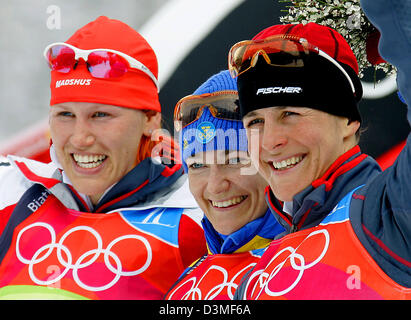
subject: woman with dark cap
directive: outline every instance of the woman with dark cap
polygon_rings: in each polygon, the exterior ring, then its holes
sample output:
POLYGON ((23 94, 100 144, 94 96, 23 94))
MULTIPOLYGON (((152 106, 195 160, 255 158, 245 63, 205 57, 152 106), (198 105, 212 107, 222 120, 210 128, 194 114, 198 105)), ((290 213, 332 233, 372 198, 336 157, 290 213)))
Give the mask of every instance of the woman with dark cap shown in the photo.
POLYGON ((232 300, 238 284, 244 275, 255 265, 264 249, 276 235, 284 230, 278 223, 270 212, 264 199, 264 190, 267 184, 251 164, 247 149, 247 140, 245 130, 239 118, 236 80, 231 78, 230 73, 226 70, 213 75, 191 95, 182 99, 177 103, 175 111, 175 121, 181 133, 180 137, 183 165, 188 172, 190 189, 200 207, 205 215, 202 222, 208 246, 208 254, 201 258, 182 275, 167 294, 166 299, 175 300, 232 300))
MULTIPOLYGON (((358 145, 358 136, 361 120, 357 105, 362 95, 356 58, 344 38, 333 29, 313 23, 290 25, 276 25, 263 30, 252 40, 239 43, 233 46, 230 52, 230 68, 237 77, 242 118, 248 134, 259 136, 259 152, 255 159, 261 174, 269 184, 266 190, 266 198, 272 212, 286 231, 271 244, 236 292, 236 296, 245 299, 411 299, 411 182, 411 153, 410 138, 394 165, 382 172, 375 160, 362 153, 358 145)), ((402 54, 409 60, 409 52, 396 48, 402 54)))
POLYGON ((51 141, 51 163, 47 164, 12 156, 0 168, 0 298, 99 299, 160 299, 186 267, 205 252, 204 234, 200 224, 202 215, 188 189, 188 183, 181 166, 170 152, 171 139, 165 139, 162 144, 157 144, 153 136, 161 121, 161 110, 158 98, 157 61, 153 50, 141 35, 124 23, 101 16, 77 31, 67 42, 50 44, 44 53, 51 70, 51 96, 49 117, 51 141), (162 148, 167 140, 169 148, 162 148), (172 157, 162 162, 164 156, 172 157))

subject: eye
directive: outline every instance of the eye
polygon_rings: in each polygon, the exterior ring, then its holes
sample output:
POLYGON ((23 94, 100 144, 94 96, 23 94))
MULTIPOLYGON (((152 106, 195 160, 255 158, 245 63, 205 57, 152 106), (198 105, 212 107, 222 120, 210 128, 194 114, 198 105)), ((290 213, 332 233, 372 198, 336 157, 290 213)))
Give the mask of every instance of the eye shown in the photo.
POLYGON ((241 163, 241 160, 243 160, 238 157, 234 157, 229 159, 228 159, 227 163, 230 164, 234 165, 237 164, 241 163))
POLYGON ((57 116, 62 117, 74 117, 74 114, 72 112, 66 111, 61 111, 57 113, 57 116))
POLYGON ((228 159, 226 165, 232 165, 233 167, 244 166, 249 164, 251 160, 249 157, 243 157, 239 156, 241 157, 235 157, 228 159))
POLYGON ((264 124, 264 120, 260 118, 257 118, 255 119, 246 120, 245 122, 245 126, 246 128, 250 128, 256 125, 260 124, 264 124))
POLYGON ((101 118, 109 116, 109 114, 105 112, 98 111, 94 113, 93 116, 95 118, 101 118))
POLYGON ((199 163, 195 162, 191 164, 189 164, 188 168, 191 169, 196 170, 194 169, 199 169, 204 167, 204 164, 199 163))
POLYGON ((300 114, 297 113, 292 111, 286 110, 288 111, 284 111, 282 114, 282 118, 290 117, 291 116, 296 116, 300 114))

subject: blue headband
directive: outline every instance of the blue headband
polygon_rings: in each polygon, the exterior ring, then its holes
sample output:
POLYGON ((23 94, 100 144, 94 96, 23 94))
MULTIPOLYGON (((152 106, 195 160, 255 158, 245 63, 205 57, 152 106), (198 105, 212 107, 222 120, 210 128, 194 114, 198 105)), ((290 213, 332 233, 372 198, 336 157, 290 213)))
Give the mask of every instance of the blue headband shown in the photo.
MULTIPOLYGON (((208 108, 205 108, 200 118, 182 129, 179 140, 182 157, 183 166, 186 172, 188 171, 186 160, 189 157, 201 152, 217 150, 242 151, 247 151, 248 147, 246 133, 242 121, 226 120, 215 118, 211 113, 208 108)), ((200 95, 206 93, 211 93, 220 91, 233 90, 237 91, 237 87, 236 80, 232 78, 228 70, 224 70, 212 76, 197 89, 193 93, 193 95, 200 95)))

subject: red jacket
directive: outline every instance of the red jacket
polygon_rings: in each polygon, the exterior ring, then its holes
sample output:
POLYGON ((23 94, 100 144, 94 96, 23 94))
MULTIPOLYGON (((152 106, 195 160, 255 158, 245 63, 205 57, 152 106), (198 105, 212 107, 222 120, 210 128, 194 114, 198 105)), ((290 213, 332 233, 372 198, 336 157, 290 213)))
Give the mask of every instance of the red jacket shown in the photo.
POLYGON ((85 202, 79 197, 75 197, 75 190, 60 181, 59 171, 52 165, 11 157, 11 164, 0 167, 0 190, 2 194, 0 202, 0 221, 4 227, 0 229, 0 297, 24 299, 50 298, 128 299, 162 299, 165 293, 187 266, 206 252, 204 235, 200 223, 202 215, 190 195, 186 181, 179 168, 159 167, 149 160, 141 163, 130 176, 136 184, 144 182, 142 188, 133 183, 132 188, 139 190, 126 199, 114 195, 106 194, 107 201, 98 205, 100 209, 87 212, 85 202), (152 173, 159 170, 157 175, 152 173))

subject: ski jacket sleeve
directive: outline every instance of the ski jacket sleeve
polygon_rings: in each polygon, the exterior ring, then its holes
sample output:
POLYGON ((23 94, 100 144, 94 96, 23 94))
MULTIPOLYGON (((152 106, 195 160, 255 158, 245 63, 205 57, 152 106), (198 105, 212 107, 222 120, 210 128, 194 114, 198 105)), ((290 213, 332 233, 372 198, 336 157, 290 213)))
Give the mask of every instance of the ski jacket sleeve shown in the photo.
MULTIPOLYGON (((393 165, 380 174, 354 195, 351 206, 353 227, 358 237, 376 262, 393 280, 406 287, 411 287, 411 159, 411 136, 409 135, 404 148, 393 165)), ((408 105, 407 118, 411 125, 411 22, 411 2, 403 0, 361 0, 361 4, 365 13, 372 23, 381 33, 379 50, 382 57, 397 68, 397 82, 400 93, 408 105)), ((390 112, 389 105, 386 112, 390 112)))
POLYGON ((3 230, 6 225, 15 206, 18 201, 27 188, 21 175, 17 171, 11 164, 8 159, 4 157, 0 157, 0 235, 2 234, 3 230))
POLYGON ((207 250, 204 232, 201 225, 201 221, 203 214, 200 209, 196 208, 197 209, 185 209, 180 221, 179 232, 179 245, 181 257, 184 268, 186 268, 202 256, 207 253, 207 250))

